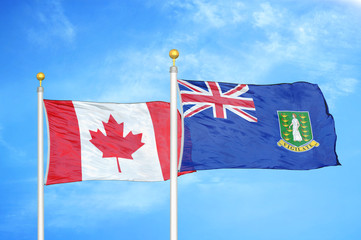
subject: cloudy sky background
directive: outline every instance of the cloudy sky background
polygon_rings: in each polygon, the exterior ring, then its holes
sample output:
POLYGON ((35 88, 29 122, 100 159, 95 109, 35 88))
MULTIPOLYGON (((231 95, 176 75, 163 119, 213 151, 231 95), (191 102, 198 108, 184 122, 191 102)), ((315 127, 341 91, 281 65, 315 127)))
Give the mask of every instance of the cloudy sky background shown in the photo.
MULTIPOLYGON (((361 201, 360 171, 361 167, 361 94, 361 0, 249 1, 226 0, 220 1, 193 0, 147 1, 57 1, 15 1, 0 2, 0 24, 1 28, 0 49, 1 78, 0 85, 0 239, 37 239, 37 87, 36 72, 43 71, 46 76, 43 85, 45 89, 44 97, 49 99, 131 103, 158 100, 169 101, 169 69, 171 62, 167 52, 176 47, 180 53, 177 63, 180 78, 194 80, 208 80, 241 83, 266 84, 305 81, 319 84, 335 120, 338 139, 336 149, 342 166, 306 171, 258 170, 220 170, 204 171, 179 178, 179 239, 256 239, 301 239, 361 239, 361 209, 359 205, 361 201)), ((45 186, 45 239, 169 239, 169 182, 145 183, 101 181, 45 186)))

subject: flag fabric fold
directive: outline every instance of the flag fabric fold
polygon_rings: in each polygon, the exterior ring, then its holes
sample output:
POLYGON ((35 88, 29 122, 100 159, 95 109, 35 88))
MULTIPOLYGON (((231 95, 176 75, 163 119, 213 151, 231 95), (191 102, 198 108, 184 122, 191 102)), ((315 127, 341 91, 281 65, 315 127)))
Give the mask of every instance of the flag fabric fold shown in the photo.
POLYGON ((203 81, 177 80, 182 103, 183 113, 184 145, 180 171, 200 170, 226 168, 250 168, 304 170, 319 168, 329 166, 340 165, 335 151, 336 135, 333 117, 329 112, 324 96, 317 85, 305 82, 299 82, 291 84, 259 85, 254 85, 223 83, 203 81))
MULTIPOLYGON (((117 180, 140 181, 163 181, 169 179, 169 155, 169 134, 170 128, 169 113, 170 109, 169 103, 163 102, 133 103, 135 104, 103 103, 72 101, 44 100, 48 123, 49 149, 49 154, 46 185, 87 180, 117 180)), ((180 114, 178 120, 178 154, 180 151, 181 131, 180 114)))

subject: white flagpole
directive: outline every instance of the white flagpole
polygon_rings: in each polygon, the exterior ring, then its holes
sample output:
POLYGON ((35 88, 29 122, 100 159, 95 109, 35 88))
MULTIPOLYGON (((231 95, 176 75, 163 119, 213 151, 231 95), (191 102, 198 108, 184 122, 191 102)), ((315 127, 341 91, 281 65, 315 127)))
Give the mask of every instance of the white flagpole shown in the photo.
POLYGON ((170 154, 170 240, 178 240, 178 215, 177 192, 177 180, 178 174, 177 141, 177 74, 178 70, 175 64, 175 59, 180 55, 176 49, 172 49, 169 53, 169 55, 173 60, 173 66, 170 67, 170 82, 171 87, 170 96, 171 96, 170 101, 170 154))
POLYGON ((36 77, 40 81, 40 85, 37 89, 38 97, 38 240, 44 240, 44 181, 44 176, 43 175, 44 167, 43 138, 43 94, 44 90, 41 84, 45 77, 44 73, 39 72, 36 77))

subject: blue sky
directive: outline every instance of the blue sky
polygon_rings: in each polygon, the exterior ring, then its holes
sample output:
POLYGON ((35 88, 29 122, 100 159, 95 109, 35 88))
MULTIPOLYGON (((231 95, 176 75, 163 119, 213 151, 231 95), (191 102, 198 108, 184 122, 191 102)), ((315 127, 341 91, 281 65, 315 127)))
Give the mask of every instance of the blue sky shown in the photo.
MULTIPOLYGON (((202 171, 179 178, 179 239, 253 239, 257 240, 310 239, 361 239, 361 178, 359 173, 361 168, 360 122, 361 86, 361 0, 249 1, 226 0, 222 1, 191 0, 149 1, 31 1, 17 1, 0 2, 0 62, 1 66, 0 97, 0 239, 36 239, 37 231, 37 87, 36 72, 43 71, 47 77, 43 83, 45 90, 44 97, 50 99, 120 102, 169 101, 169 69, 171 62, 167 52, 176 47, 180 53, 177 63, 180 78, 241 83, 263 84, 306 81, 319 84, 324 94, 335 120, 338 138, 336 149, 342 166, 308 171, 261 170, 218 170, 202 171)), ((143 183, 107 181, 99 182, 95 181, 45 186, 45 239, 169 239, 169 182, 143 183)))

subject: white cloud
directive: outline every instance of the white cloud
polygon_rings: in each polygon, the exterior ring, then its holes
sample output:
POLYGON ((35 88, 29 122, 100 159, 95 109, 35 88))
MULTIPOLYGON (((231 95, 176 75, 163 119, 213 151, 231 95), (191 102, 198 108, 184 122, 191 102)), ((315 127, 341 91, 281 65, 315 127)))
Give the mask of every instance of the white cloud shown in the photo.
POLYGON ((268 3, 263 3, 261 6, 261 11, 258 10, 253 13, 254 19, 254 25, 258 27, 263 33, 266 38, 255 43, 249 50, 246 62, 249 76, 256 81, 260 80, 269 71, 282 64, 293 64, 303 71, 302 75, 306 76, 305 81, 322 81, 322 79, 337 78, 342 78, 343 75, 351 73, 353 66, 347 66, 345 62, 342 58, 349 51, 360 50, 361 36, 355 24, 357 20, 356 16, 346 11, 342 11, 336 8, 331 8, 324 10, 312 9, 301 15, 291 12, 287 9, 274 6, 268 3), (343 50, 344 54, 338 54, 343 50))
POLYGON ((239 2, 227 2, 226 4, 223 2, 215 2, 211 3, 206 1, 198 0, 193 1, 193 2, 197 10, 194 16, 194 20, 208 23, 212 26, 217 28, 225 26, 227 24, 232 24, 241 22, 243 18, 240 13, 243 9, 243 4, 239 2))
POLYGON ((38 24, 28 30, 28 38, 32 41, 38 44, 44 45, 48 45, 54 39, 60 39, 68 43, 72 43, 75 38, 76 33, 75 28, 68 18, 65 14, 60 0, 53 0, 39 3, 38 7, 35 11, 37 21, 38 19, 38 24))
POLYGON ((271 25, 280 25, 281 21, 283 17, 281 12, 274 8, 267 2, 268 3, 263 3, 260 5, 262 9, 262 11, 257 11, 253 13, 253 15, 255 22, 255 26, 259 27, 263 27, 271 25))
POLYGON ((351 78, 345 78, 340 81, 341 84, 339 86, 342 93, 347 94, 354 93, 358 84, 359 81, 357 79, 351 78))
POLYGON ((334 80, 324 84, 321 84, 321 88, 331 97, 335 98, 341 96, 346 96, 355 92, 356 89, 359 82, 359 80, 352 78, 343 78, 341 79, 334 79, 334 80))
POLYGON ((112 217, 131 214, 134 216, 147 213, 156 210, 167 202, 169 198, 169 185, 167 182, 153 183, 129 182, 117 182, 103 181, 105 182, 77 183, 67 184, 67 186, 59 185, 46 187, 45 196, 45 209, 47 217, 47 225, 52 227, 67 228, 74 228, 95 226, 100 222, 112 217))
POLYGON ((329 1, 333 1, 349 4, 351 4, 358 7, 361 7, 361 0, 331 0, 329 1))
POLYGON ((325 83, 320 84, 320 87, 322 91, 325 95, 327 102, 330 107, 334 107, 337 99, 341 97, 347 96, 356 92, 356 89, 360 81, 354 78, 334 78, 334 79, 325 83))
MULTIPOLYGON (((187 211, 190 217, 194 210, 194 205, 203 204, 196 210, 201 212, 203 211, 207 213, 207 217, 201 218, 201 221, 205 221, 208 226, 215 226, 220 223, 217 219, 222 218, 228 224, 233 224, 242 220, 240 219, 256 219, 267 216, 271 216, 281 209, 288 209, 287 200, 282 204, 273 204, 277 200, 272 197, 272 192, 277 189, 278 192, 287 191, 295 187, 292 182, 277 182, 269 183, 256 180, 252 177, 253 180, 247 180, 247 176, 253 175, 255 173, 245 172, 240 173, 235 170, 225 169, 223 170, 218 170, 200 171, 196 173, 196 177, 193 181, 187 182, 188 185, 184 186, 182 180, 180 185, 179 194, 192 196, 192 198, 186 199, 181 199, 180 206, 184 206, 181 211, 187 211), (260 204, 259 200, 267 198, 269 203, 261 208, 255 206, 260 204), (225 201, 228 204, 218 204, 225 201), (240 213, 243 217, 239 217, 240 213)), ((184 176, 188 178, 192 176, 184 176)))
POLYGON ((237 1, 215 2, 200 0, 191 0, 181 1, 175 0, 164 3, 166 10, 176 11, 183 21, 175 21, 175 29, 181 29, 187 26, 186 30, 174 32, 170 31, 169 35, 158 36, 148 43, 151 47, 139 49, 122 49, 114 50, 104 57, 104 61, 97 61, 92 68, 91 78, 99 78, 96 92, 92 95, 98 97, 90 100, 120 102, 139 102, 157 100, 169 101, 169 77, 168 68, 171 64, 168 54, 169 49, 163 46, 171 43, 180 50, 180 57, 177 61, 179 68, 178 78, 211 80, 229 82, 261 83, 276 82, 268 74, 275 68, 284 64, 290 64, 301 71, 305 81, 321 81, 335 75, 340 78, 345 75, 346 67, 337 53, 333 54, 332 50, 336 48, 348 50, 355 47, 357 42, 361 42, 361 37, 354 25, 354 18, 341 11, 332 8, 325 10, 312 9, 300 15, 282 7, 266 2, 256 6, 237 1), (252 37, 257 40, 246 46, 242 45, 244 29, 256 30, 258 35, 252 37), (221 31, 234 39, 216 39, 221 31), (234 24, 231 29, 225 30, 229 24, 234 24), (186 19, 191 19, 195 24, 191 25, 186 19), (213 41, 209 46, 205 41, 213 41), (199 23, 205 28, 200 28, 199 23))
POLYGON ((54 84, 54 88, 61 89, 60 91, 65 93, 65 99, 70 99, 84 101, 110 102, 129 103, 155 101, 169 101, 169 68, 172 64, 172 61, 168 55, 170 49, 160 48, 156 46, 146 48, 141 48, 135 49, 130 47, 125 49, 123 48, 113 49, 109 52, 99 56, 85 68, 80 68, 76 75, 67 75, 63 77, 61 86, 56 86, 56 81, 47 84, 54 84))
MULTIPOLYGON (((250 77, 251 71, 252 74, 259 73, 260 69, 254 73, 251 69, 246 69, 250 65, 245 65, 235 59, 234 60, 234 56, 225 55, 221 57, 217 53, 203 49, 200 49, 199 52, 195 53, 186 54, 182 57, 183 59, 180 65, 181 70, 179 74, 179 78, 198 80, 218 81, 225 82, 240 82, 253 83, 254 78, 250 77)), ((234 52, 238 52, 241 57, 242 53, 238 50, 235 49, 234 52)), ((259 61, 261 59, 255 59, 255 61, 259 61)), ((261 69, 264 66, 259 66, 261 69)))
POLYGON ((298 26, 293 29, 293 32, 298 43, 302 45, 311 44, 312 44, 312 42, 316 40, 313 32, 313 28, 312 27, 305 25, 307 26, 302 25, 304 26, 298 26))
POLYGON ((105 58, 105 63, 103 67, 98 69, 98 74, 104 78, 99 82, 106 81, 106 87, 103 85, 102 94, 99 96, 98 101, 104 101, 121 102, 125 103, 130 102, 139 102, 159 100, 169 101, 169 69, 165 66, 171 66, 171 60, 168 55, 168 51, 170 50, 154 48, 150 49, 133 50, 135 49, 121 50, 115 51, 109 54, 105 58), (147 51, 147 55, 143 53, 147 51))
POLYGON ((177 8, 188 11, 187 12, 188 17, 183 19, 191 18, 193 23, 201 24, 207 27, 218 28, 224 27, 229 24, 237 24, 244 21, 244 5, 242 2, 229 0, 225 1, 218 1, 196 0, 187 0, 185 1, 175 0, 173 1, 168 1, 165 5, 166 9, 170 9, 177 8))

